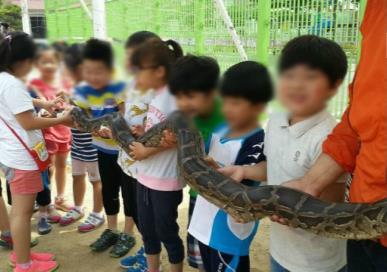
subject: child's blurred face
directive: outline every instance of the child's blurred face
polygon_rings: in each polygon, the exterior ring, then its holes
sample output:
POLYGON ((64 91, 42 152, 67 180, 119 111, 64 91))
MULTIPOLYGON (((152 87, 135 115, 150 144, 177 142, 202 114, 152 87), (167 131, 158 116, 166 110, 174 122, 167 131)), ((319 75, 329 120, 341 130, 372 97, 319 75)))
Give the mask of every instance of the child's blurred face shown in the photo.
POLYGON ((277 92, 278 98, 282 104, 292 115, 301 117, 310 116, 325 108, 328 101, 336 92, 337 88, 337 84, 334 86, 331 85, 327 76, 322 71, 308 67, 308 66, 300 64, 282 72, 279 79, 278 94, 277 92))
POLYGON ((40 72, 43 76, 54 76, 56 73, 59 67, 59 58, 57 54, 54 50, 46 50, 42 52, 41 52, 37 60, 36 61, 36 67, 40 72))
POLYGON ((83 64, 79 65, 74 69, 65 68, 67 73, 70 77, 76 84, 82 81, 83 79, 83 72, 82 65, 83 64))
POLYGON ((102 61, 85 59, 83 62, 82 66, 83 74, 83 80, 84 80, 92 87, 98 90, 103 88, 107 86, 110 82, 112 78, 112 69, 109 67, 103 62, 102 61))
POLYGON ((222 109, 225 119, 230 127, 231 129, 235 129, 242 128, 249 125, 254 122, 258 123, 258 118, 265 108, 265 104, 257 103, 256 104, 252 103, 246 99, 239 97, 225 96, 222 98, 223 104, 222 109))
POLYGON ((199 91, 190 91, 192 92, 184 93, 181 92, 176 94, 176 101, 178 109, 189 115, 193 117, 198 116, 206 116, 210 115, 213 109, 215 101, 215 91, 210 93, 206 93, 199 91))
POLYGON ((134 67, 133 66, 132 71, 134 75, 136 84, 136 88, 141 91, 144 91, 152 89, 158 89, 166 84, 165 81, 166 72, 164 66, 144 65, 140 67, 134 67))

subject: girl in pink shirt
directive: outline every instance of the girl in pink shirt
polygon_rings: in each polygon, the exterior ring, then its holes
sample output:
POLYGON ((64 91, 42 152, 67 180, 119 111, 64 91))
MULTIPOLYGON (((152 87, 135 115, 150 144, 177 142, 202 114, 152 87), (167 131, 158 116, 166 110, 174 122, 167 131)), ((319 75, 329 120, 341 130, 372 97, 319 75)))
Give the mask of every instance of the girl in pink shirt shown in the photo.
MULTIPOLYGON (((64 196, 66 181, 66 161, 70 150, 71 136, 70 128, 62 125, 58 125, 43 130, 43 133, 47 148, 52 162, 50 176, 52 175, 54 169, 55 171, 55 176, 57 192, 57 195, 55 199, 55 207, 66 212, 72 208, 66 203, 64 196)), ((69 84, 64 83, 57 77, 60 64, 60 55, 51 47, 45 46, 40 48, 35 61, 35 65, 40 74, 39 78, 35 79, 30 82, 30 88, 37 92, 40 97, 49 100, 55 99, 60 92, 69 92, 70 88, 69 84)), ((56 219, 52 221, 56 221, 57 216, 50 216, 50 219, 56 219)))

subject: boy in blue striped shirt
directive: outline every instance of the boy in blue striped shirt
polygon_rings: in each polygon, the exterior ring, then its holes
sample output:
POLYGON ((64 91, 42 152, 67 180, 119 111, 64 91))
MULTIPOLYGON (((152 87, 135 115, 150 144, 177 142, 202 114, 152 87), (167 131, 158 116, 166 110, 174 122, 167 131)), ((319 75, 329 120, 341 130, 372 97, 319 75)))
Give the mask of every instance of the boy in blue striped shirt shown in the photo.
MULTIPOLYGON (((135 240, 133 234, 134 223, 136 216, 136 199, 133 198, 136 183, 128 182, 128 177, 122 170, 117 162, 119 149, 117 144, 114 140, 109 138, 109 129, 101 127, 99 131, 93 136, 93 144, 97 150, 99 171, 101 176, 102 188, 103 204, 107 218, 107 228, 102 234, 90 247, 95 252, 102 252, 112 247, 110 254, 111 257, 119 258, 127 254, 131 248, 135 245, 135 240), (119 194, 120 190, 123 199, 125 219, 125 226, 122 232, 118 231, 118 215, 120 207, 120 201, 119 194)), ((112 46, 108 42, 91 38, 86 44, 84 49, 82 66, 83 76, 86 83, 76 88, 74 96, 76 100, 77 105, 91 112, 93 118, 100 117, 113 112, 124 112, 124 105, 127 88, 126 84, 122 82, 112 82, 114 56, 112 46)))

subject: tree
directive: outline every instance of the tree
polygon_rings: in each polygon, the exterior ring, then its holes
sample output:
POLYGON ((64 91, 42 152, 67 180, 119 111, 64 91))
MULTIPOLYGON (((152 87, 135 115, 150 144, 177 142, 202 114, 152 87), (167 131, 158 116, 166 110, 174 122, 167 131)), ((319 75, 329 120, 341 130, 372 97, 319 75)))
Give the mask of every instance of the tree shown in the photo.
POLYGON ((21 9, 19 6, 11 4, 6 4, 1 0, 0 1, 0 22, 7 23, 10 25, 11 30, 22 30, 21 9))

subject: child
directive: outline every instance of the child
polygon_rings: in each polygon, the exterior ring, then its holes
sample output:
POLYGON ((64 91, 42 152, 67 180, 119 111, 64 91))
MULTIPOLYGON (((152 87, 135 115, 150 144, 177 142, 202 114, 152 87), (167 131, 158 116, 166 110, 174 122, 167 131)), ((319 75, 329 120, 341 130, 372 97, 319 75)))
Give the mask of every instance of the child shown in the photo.
MULTIPOLYGON (((286 181, 302 177, 314 163, 321 153, 321 145, 336 123, 335 119, 326 111, 328 100, 333 97, 345 76, 347 69, 347 62, 345 54, 338 44, 327 39, 314 36, 301 36, 290 41, 283 49, 279 63, 279 80, 278 97, 287 112, 273 115, 270 119, 266 132, 264 152, 267 158, 267 180, 269 185, 280 185, 286 181)), ((316 235, 301 229, 296 229, 272 222, 270 232, 271 272, 292 271, 308 272, 327 271, 345 271, 346 259, 346 241, 331 239, 316 235)), ((233 167, 220 170, 225 174, 232 175, 235 180, 246 178, 256 180, 266 180, 266 166, 262 163, 256 166, 233 167)), ((328 201, 338 202, 343 200, 344 192, 344 183, 337 182, 323 192, 322 198, 328 201)))
MULTIPOLYGON (((86 188, 85 178, 87 173, 90 181, 93 187, 93 196, 94 204, 92 213, 90 213, 86 220, 78 226, 78 231, 83 233, 93 231, 104 223, 105 220, 102 212, 103 208, 102 197, 102 188, 98 166, 98 157, 97 150, 92 144, 92 135, 89 133, 85 133, 73 128, 72 133, 71 155, 72 161, 73 191, 74 201, 75 207, 59 220, 60 225, 65 226, 72 224, 84 216, 84 210, 83 205, 86 188)), ((64 52, 64 62, 68 73, 76 86, 80 84, 83 78, 82 73, 82 58, 84 45, 79 44, 73 44, 64 52)))
MULTIPOLYGON (((48 151, 52 161, 51 174, 55 169, 55 177, 57 193, 55 200, 55 207, 58 209, 67 212, 72 208, 66 203, 64 196, 66 183, 66 162, 70 146, 71 137, 70 128, 60 125, 50 128, 44 129, 43 131, 48 151)), ((56 98, 57 94, 62 91, 69 92, 68 87, 61 81, 57 79, 57 74, 60 62, 60 58, 57 52, 52 47, 42 46, 39 50, 36 59, 35 65, 40 74, 40 78, 32 80, 29 87, 36 91, 41 98, 49 100, 56 98)), ((58 221, 50 220, 54 223, 58 223, 58 221)), ((55 216, 55 218, 60 219, 60 217, 55 216)))
POLYGON ((48 162, 48 154, 45 148, 44 140, 41 129, 60 124, 66 124, 72 122, 69 112, 58 118, 47 118, 37 117, 34 113, 34 106, 44 106, 45 101, 36 101, 31 98, 22 80, 31 70, 36 50, 33 40, 27 34, 20 32, 15 32, 6 36, 0 43, 0 58, 3 60, 0 65, 0 131, 0 160, 3 169, 7 169, 13 202, 11 211, 10 222, 14 251, 10 256, 10 263, 15 266, 14 271, 18 272, 37 271, 47 272, 52 271, 58 266, 52 254, 46 253, 32 253, 29 248, 31 235, 30 222, 37 193, 43 190, 40 168, 44 167, 38 165, 38 161, 48 162), (39 155, 40 160, 32 158, 30 151, 39 155))
MULTIPOLYGON (((124 116, 130 126, 144 126, 144 123, 149 105, 153 97, 153 90, 139 90, 135 89, 135 84, 134 79, 128 85, 134 87, 129 90, 125 103, 125 114, 124 116)), ((127 40, 125 45, 126 61, 126 67, 131 76, 133 76, 132 72, 133 68, 131 64, 131 58, 133 51, 150 39, 160 39, 155 33, 147 31, 140 31, 132 34, 127 40)), ((137 171, 136 162, 124 151, 120 148, 118 159, 118 163, 123 171, 127 174, 127 182, 131 184, 134 188, 132 191, 133 195, 131 196, 136 202, 136 187, 137 181, 135 178, 137 171)), ((146 264, 146 259, 144 251, 144 247, 141 247, 135 255, 126 257, 120 261, 120 267, 127 269, 137 263, 144 265, 146 264)), ((137 226, 139 224, 135 213, 134 219, 137 226)))
MULTIPOLYGON (((205 143, 205 149, 207 154, 212 133, 225 122, 221 110, 221 104, 220 100, 217 96, 216 90, 219 78, 220 69, 216 60, 209 57, 202 57, 189 55, 179 59, 173 66, 169 80, 169 85, 171 93, 176 97, 177 107, 182 111, 195 117, 195 121, 196 125, 200 131, 205 143)), ((198 241, 188 233, 187 236, 187 244, 188 262, 191 267, 204 271, 203 264, 200 253, 198 241)), ((197 194, 193 189, 189 189, 190 198, 188 220, 190 222, 195 205, 197 194)))
MULTIPOLYGON (((209 148, 209 155, 219 166, 254 164, 265 161, 265 157, 262 153, 263 149, 264 133, 258 123, 258 118, 264 111, 267 104, 273 96, 273 90, 270 76, 266 68, 260 64, 252 61, 246 61, 232 66, 226 71, 222 80, 220 91, 223 101, 223 111, 227 125, 212 135, 209 148)), ((250 271, 249 248, 258 227, 258 222, 252 222, 244 224, 238 222, 225 212, 203 198, 198 196, 189 228, 189 233, 198 240, 205 271, 250 271)), ((244 179, 243 183, 248 186, 256 185, 252 182, 244 179)))
MULTIPOLYGON (((131 157, 139 161, 138 166, 137 203, 139 227, 143 239, 147 261, 147 267, 139 265, 129 268, 128 271, 147 271, 154 272, 159 271, 160 261, 161 243, 163 243, 167 251, 172 272, 182 271, 183 267, 184 251, 183 243, 179 236, 179 227, 177 223, 178 207, 182 200, 182 191, 183 185, 178 180, 176 167, 177 161, 177 151, 173 148, 146 148, 140 143, 134 143, 131 147, 131 157)), ((171 66, 182 54, 182 49, 176 42, 169 40, 165 42, 158 40, 151 40, 137 48, 133 53, 131 60, 135 73, 136 87, 141 90, 155 89, 155 95, 149 106, 144 129, 134 128, 133 133, 137 135, 148 129, 154 125, 166 119, 169 114, 175 110, 175 101, 168 90, 167 81, 171 66)))
MULTIPOLYGON (((133 189, 127 181, 126 176, 117 163, 118 155, 118 147, 114 140, 105 138, 105 134, 103 127, 93 139, 94 145, 98 151, 98 164, 101 177, 102 187, 103 203, 107 217, 108 228, 102 234, 99 239, 91 245, 91 249, 96 252, 102 252, 113 246, 110 252, 110 256, 118 258, 128 253, 131 248, 135 245, 135 239, 133 236, 133 231, 134 223, 133 218, 135 210, 134 199, 131 198, 133 189), (123 232, 118 232, 118 215, 120 206, 119 193, 120 189, 123 197, 125 218, 125 227, 123 232)), ((95 39, 90 39, 86 44, 84 49, 82 66, 83 74, 83 78, 87 84, 76 87, 74 96, 77 104, 84 109, 90 110, 93 117, 99 117, 109 113, 123 111, 126 88, 125 84, 121 82, 112 82, 114 54, 111 45, 107 42, 95 39)))

